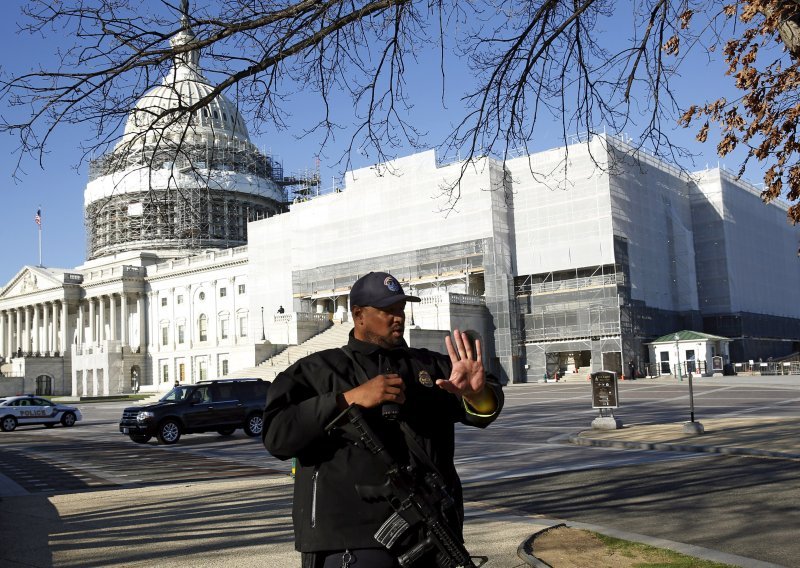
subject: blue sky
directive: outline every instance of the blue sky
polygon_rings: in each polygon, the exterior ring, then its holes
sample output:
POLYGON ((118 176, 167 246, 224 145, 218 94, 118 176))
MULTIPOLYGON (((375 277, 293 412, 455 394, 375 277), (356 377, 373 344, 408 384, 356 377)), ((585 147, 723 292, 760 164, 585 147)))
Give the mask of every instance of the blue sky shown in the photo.
MULTIPOLYGON (((42 262, 46 267, 73 268, 85 260, 85 237, 83 227, 83 193, 87 180, 86 164, 78 166, 81 155, 77 143, 89 136, 88 128, 63 126, 55 131, 42 165, 29 158, 24 158, 16 181, 12 176, 17 159, 15 138, 11 134, 0 135, 0 188, 2 199, 0 230, 0 287, 5 285, 23 266, 38 264, 38 233, 34 218, 38 208, 42 208, 42 262)), ((426 139, 428 147, 436 147, 443 140, 462 108, 459 97, 470 84, 469 74, 455 65, 448 70, 446 109, 441 105, 438 59, 423 56, 409 71, 409 88, 416 105, 412 111, 414 121, 429 128, 426 139)), ((54 35, 44 39, 17 35, 16 30, 22 0, 3 0, 3 17, 0 23, 0 64, 4 73, 25 71, 54 59, 57 46, 68 46, 71 38, 54 35)), ((267 133, 253 138, 253 142, 283 163, 285 172, 290 173, 314 167, 320 139, 312 137, 299 141, 295 135, 308 125, 307 101, 300 94, 290 102, 292 131, 267 133)), ((721 89, 731 94, 731 79, 723 76, 722 62, 690 61, 690 65, 683 68, 678 93, 682 103, 698 102, 718 97, 721 89)), ((672 133, 674 140, 698 154, 694 166, 688 162, 683 166, 699 168, 720 163, 712 143, 700 144, 693 140, 693 133, 676 127, 672 133)), ((323 187, 330 187, 334 179, 340 179, 343 172, 335 163, 348 137, 344 133, 320 160, 323 187)), ((558 130, 541 128, 531 146, 538 150, 560 145, 558 130)), ((374 156, 354 154, 351 159, 356 168, 374 163, 374 156)), ((737 160, 728 158, 726 165, 735 170, 738 166, 737 160)), ((758 181, 757 172, 744 177, 758 181)), ((414 149, 409 148, 398 155, 413 153, 414 149)), ((635 138, 637 133, 633 130, 627 133, 635 138)))

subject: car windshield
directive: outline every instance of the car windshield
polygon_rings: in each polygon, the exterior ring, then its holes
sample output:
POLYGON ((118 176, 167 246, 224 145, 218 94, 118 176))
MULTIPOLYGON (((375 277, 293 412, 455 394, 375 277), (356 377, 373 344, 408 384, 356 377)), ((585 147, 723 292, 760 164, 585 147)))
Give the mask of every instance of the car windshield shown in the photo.
POLYGON ((163 401, 173 401, 173 402, 185 400, 188 396, 191 389, 188 387, 176 387, 164 395, 160 400, 163 401))

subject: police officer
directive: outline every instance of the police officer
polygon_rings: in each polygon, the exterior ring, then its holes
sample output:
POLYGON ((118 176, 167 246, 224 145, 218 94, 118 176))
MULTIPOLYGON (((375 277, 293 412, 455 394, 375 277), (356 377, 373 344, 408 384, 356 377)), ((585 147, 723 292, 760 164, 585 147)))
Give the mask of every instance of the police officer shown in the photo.
POLYGON ((402 421, 413 433, 417 448, 421 447, 443 478, 456 503, 447 515, 455 534, 462 535, 463 501, 460 482, 454 466, 454 423, 484 428, 498 416, 503 403, 502 389, 495 379, 485 376, 479 339, 474 344, 457 329, 445 339, 448 355, 408 347, 404 340, 405 304, 420 301, 418 297, 407 295, 394 277, 385 272, 372 272, 356 280, 349 294, 354 327, 346 347, 318 352, 301 359, 276 377, 269 391, 264 418, 263 442, 270 453, 281 459, 297 458, 293 508, 295 548, 302 553, 303 568, 354 566, 374 568, 396 567, 398 550, 387 551, 373 538, 376 531, 393 512, 387 501, 367 502, 359 496, 355 486, 377 486, 386 482, 386 465, 368 450, 337 432, 326 432, 325 427, 350 404, 360 405, 365 419, 396 460, 405 464, 413 460, 399 425, 402 421))

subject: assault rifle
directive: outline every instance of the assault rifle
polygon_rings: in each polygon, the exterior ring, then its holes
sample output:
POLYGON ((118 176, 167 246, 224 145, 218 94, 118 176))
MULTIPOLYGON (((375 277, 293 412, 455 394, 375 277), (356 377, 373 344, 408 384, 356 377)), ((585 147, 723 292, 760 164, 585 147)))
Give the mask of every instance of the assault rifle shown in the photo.
POLYGON ((387 467, 386 482, 381 485, 371 486, 355 485, 360 497, 369 502, 388 501, 395 511, 375 533, 374 538, 387 549, 391 549, 403 535, 422 528, 423 539, 398 556, 400 567, 410 568, 426 554, 435 550, 436 561, 439 568, 476 568, 468 552, 457 535, 448 524, 443 512, 454 505, 440 474, 413 438, 405 423, 399 422, 413 456, 428 468, 425 472, 411 465, 400 465, 386 450, 381 441, 367 423, 358 405, 352 404, 338 416, 325 430, 333 429, 346 417, 356 430, 360 443, 376 456, 380 457, 387 467))

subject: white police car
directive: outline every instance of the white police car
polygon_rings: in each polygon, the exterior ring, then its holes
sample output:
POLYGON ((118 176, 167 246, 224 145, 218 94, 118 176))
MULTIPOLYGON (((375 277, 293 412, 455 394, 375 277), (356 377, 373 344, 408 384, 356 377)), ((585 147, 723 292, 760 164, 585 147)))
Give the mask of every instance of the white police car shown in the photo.
POLYGON ((46 427, 50 427, 60 422, 63 426, 70 427, 82 419, 81 411, 74 407, 55 403, 43 398, 31 395, 0 398, 0 429, 5 432, 13 431, 19 425, 42 424, 46 427))

